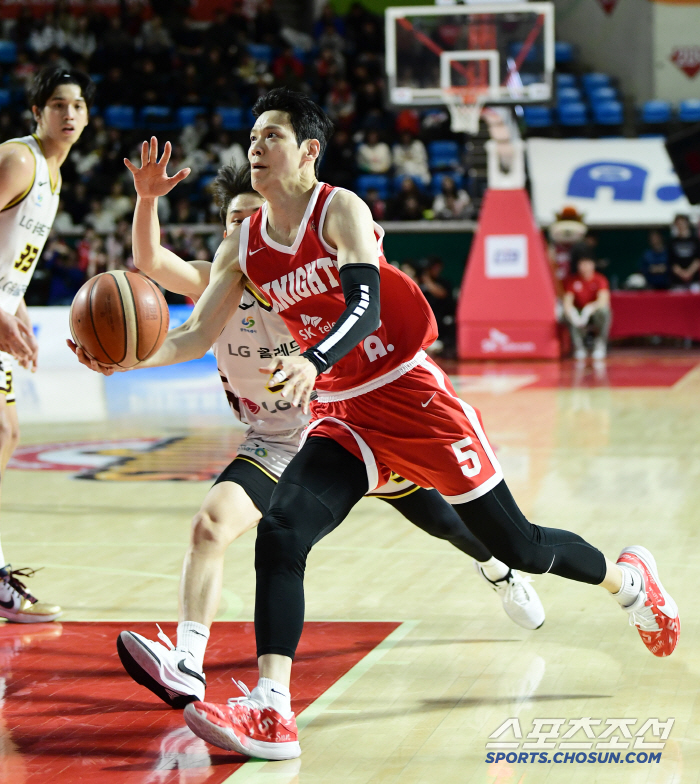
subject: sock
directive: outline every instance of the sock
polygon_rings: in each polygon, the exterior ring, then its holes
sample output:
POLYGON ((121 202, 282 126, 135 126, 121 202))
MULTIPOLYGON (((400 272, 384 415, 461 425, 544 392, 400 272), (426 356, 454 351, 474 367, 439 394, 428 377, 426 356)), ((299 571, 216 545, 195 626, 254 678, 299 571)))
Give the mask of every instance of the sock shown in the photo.
POLYGON ((292 716, 290 690, 272 679, 264 678, 260 678, 258 683, 251 696, 259 702, 268 707, 272 707, 285 718, 292 716))
POLYGON ((0 568, 3 568, 7 563, 5 560, 2 548, 2 545, 0 541, 0 568))
POLYGON ((203 660, 210 633, 209 629, 204 625, 191 621, 179 622, 177 629, 177 648, 189 653, 197 664, 200 669, 203 669, 203 660))
POLYGON ((620 563, 618 565, 622 573, 622 586, 618 592, 612 594, 613 598, 623 607, 627 607, 635 602, 640 593, 644 589, 643 581, 639 572, 636 568, 629 566, 628 564, 620 563))
POLYGON ((495 582, 504 578, 510 571, 509 567, 505 564, 492 556, 490 559, 484 562, 479 562, 479 565, 485 575, 491 582, 495 582))

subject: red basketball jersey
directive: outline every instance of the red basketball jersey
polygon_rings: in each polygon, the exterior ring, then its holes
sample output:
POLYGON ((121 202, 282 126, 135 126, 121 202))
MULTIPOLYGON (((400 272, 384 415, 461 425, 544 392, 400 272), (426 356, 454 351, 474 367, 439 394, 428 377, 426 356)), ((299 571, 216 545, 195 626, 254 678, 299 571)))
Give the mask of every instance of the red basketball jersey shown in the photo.
MULTIPOLYGON (((293 246, 280 245, 267 235, 267 205, 242 224, 239 255, 241 268, 250 281, 267 296, 303 351, 323 340, 346 308, 337 265, 337 252, 324 241, 322 232, 327 209, 338 189, 323 183, 318 183, 309 202, 293 246)), ((320 392, 360 394, 395 379, 415 366, 424 356, 422 349, 430 345, 437 337, 437 327, 432 311, 417 285, 403 273, 386 262, 381 245, 383 230, 375 224, 380 272, 381 324, 376 331, 318 378, 315 386, 320 392)))

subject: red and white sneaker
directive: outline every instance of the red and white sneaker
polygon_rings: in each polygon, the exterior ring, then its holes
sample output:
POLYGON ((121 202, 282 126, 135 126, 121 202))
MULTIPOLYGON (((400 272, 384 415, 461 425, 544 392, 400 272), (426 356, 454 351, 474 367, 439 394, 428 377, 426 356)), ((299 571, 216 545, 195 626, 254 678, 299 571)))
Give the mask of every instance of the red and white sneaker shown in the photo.
POLYGON ((189 727, 196 735, 215 746, 251 757, 270 760, 294 759, 301 755, 297 727, 294 714, 286 719, 274 709, 263 705, 253 698, 244 683, 234 681, 244 694, 244 698, 230 698, 227 705, 199 702, 190 703, 184 710, 184 718, 189 727))
POLYGON ((635 625, 644 644, 655 656, 662 657, 669 656, 674 650, 680 637, 680 619, 676 603, 663 587, 659 579, 655 560, 650 552, 642 546, 632 546, 623 549, 617 561, 618 564, 625 564, 636 569, 641 575, 644 588, 633 604, 622 608, 629 613, 630 625, 635 625))

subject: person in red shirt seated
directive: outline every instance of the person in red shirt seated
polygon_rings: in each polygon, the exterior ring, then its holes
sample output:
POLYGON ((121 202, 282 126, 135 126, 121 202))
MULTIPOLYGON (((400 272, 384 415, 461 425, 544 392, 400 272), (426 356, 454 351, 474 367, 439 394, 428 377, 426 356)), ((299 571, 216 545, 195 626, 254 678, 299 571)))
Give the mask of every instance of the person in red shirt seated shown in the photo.
POLYGON ((589 250, 581 247, 576 255, 577 274, 568 276, 564 282, 564 294, 563 305, 565 321, 569 327, 574 348, 574 356, 578 361, 586 358, 585 336, 591 328, 596 334, 592 355, 593 359, 604 359, 607 352, 607 341, 611 319, 609 283, 606 277, 595 270, 595 262, 589 250))

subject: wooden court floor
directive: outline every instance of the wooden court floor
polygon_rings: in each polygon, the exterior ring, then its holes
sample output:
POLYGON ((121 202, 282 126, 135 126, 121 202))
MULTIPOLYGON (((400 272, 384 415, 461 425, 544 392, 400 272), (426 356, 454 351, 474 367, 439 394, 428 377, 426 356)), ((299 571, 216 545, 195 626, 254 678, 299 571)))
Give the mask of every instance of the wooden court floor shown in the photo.
MULTIPOLYGON (((178 575, 191 517, 210 484, 203 481, 139 481, 75 479, 75 471, 10 470, 4 483, 0 526, 4 550, 15 566, 43 567, 30 584, 39 596, 63 605, 62 631, 0 628, 0 781, 15 784, 80 780, 201 784, 212 782, 404 784, 597 782, 671 784, 700 781, 700 649, 694 581, 700 572, 700 367, 663 386, 548 385, 486 384, 467 368, 461 380, 466 399, 480 410, 514 496, 533 522, 575 530, 614 559, 625 544, 642 543, 656 555, 662 580, 681 608, 682 636, 676 652, 666 660, 651 656, 619 607, 602 590, 545 575, 533 578, 548 615, 544 627, 531 633, 513 625, 501 610, 498 598, 477 578, 470 560, 447 544, 427 537, 379 500, 363 500, 345 523, 313 549, 307 572, 308 652, 292 692, 309 706, 299 714, 303 757, 290 763, 247 762, 182 735, 180 719, 121 674, 113 643, 117 630, 135 625, 156 637, 155 623, 176 621, 178 575), (112 743, 101 757, 91 736, 103 723, 115 737, 135 726, 127 744, 112 743), (593 720, 568 742, 561 738, 582 719, 593 720), (63 672, 71 672, 70 698, 61 691, 63 672), (504 751, 486 748, 497 742, 514 744, 504 751), (500 738, 489 738, 511 719, 500 738)), ((218 696, 238 696, 228 677, 244 668, 251 687, 254 531, 233 544, 228 554, 223 602, 212 633, 218 696)), ((123 439, 184 437, 215 440, 232 428, 229 420, 148 420, 25 426, 23 445, 123 439)), ((182 467, 182 451, 163 470, 182 467)))

